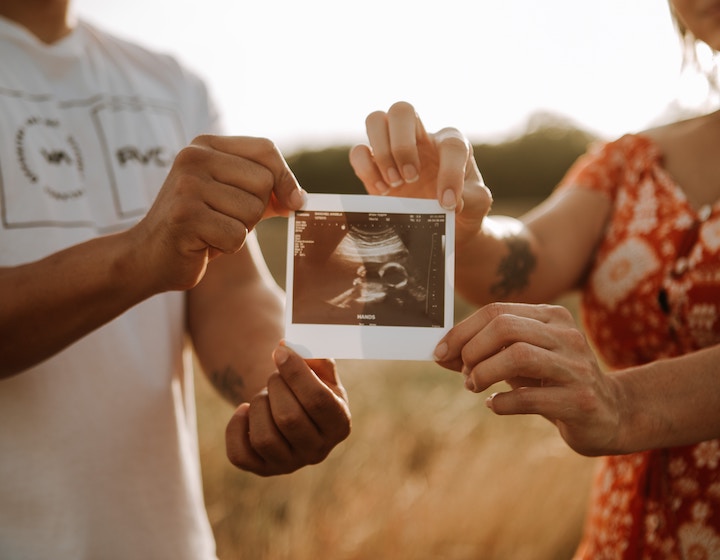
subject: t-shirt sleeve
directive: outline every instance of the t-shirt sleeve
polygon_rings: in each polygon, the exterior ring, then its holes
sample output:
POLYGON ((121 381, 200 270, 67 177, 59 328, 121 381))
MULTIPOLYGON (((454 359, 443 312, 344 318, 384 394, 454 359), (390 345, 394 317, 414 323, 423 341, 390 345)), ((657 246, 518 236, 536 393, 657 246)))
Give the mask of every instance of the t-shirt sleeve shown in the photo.
POLYGON ((197 74, 185 68, 187 87, 187 93, 186 102, 188 106, 185 114, 192 117, 190 124, 190 139, 202 134, 209 134, 222 135, 227 133, 225 125, 219 110, 218 105, 211 89, 205 81, 197 74))

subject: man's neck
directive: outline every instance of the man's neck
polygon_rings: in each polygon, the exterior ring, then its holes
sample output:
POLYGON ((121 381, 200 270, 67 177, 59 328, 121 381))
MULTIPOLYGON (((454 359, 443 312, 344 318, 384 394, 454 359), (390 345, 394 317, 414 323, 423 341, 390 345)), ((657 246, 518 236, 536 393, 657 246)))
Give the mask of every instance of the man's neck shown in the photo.
POLYGON ((68 21, 69 0, 0 0, 0 15, 17 23, 26 28, 40 40, 47 44, 51 44, 61 39, 70 32, 68 21))

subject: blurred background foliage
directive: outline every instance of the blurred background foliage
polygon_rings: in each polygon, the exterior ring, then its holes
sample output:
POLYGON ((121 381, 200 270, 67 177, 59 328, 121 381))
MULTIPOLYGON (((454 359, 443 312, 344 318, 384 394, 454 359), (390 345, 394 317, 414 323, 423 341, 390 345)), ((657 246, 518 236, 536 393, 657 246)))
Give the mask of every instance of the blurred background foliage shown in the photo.
MULTIPOLYGON (((474 154, 486 183, 492 189, 495 199, 510 198, 538 199, 547 196, 557 184, 572 163, 596 137, 561 116, 544 112, 535 114, 528 119, 525 129, 518 134, 496 143, 473 143, 474 154)), ((286 157, 288 162, 302 186, 310 192, 323 193, 362 194, 365 190, 349 164, 348 157, 349 146, 336 146, 318 150, 299 151, 286 157)))

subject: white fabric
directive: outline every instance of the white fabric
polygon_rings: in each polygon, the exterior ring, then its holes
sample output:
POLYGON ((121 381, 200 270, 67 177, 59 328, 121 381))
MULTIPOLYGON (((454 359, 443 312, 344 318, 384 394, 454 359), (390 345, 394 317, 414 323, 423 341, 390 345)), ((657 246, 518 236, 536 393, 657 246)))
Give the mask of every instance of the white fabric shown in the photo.
MULTIPOLYGON (((215 546, 203 502, 190 368, 184 366, 184 294, 174 293, 153 297, 40 365, 0 383, 0 559, 215 559, 215 546)), ((82 241, 131 226, 147 211, 178 149, 202 132, 219 132, 217 118, 203 84, 169 57, 154 54, 79 21, 72 34, 51 47, 39 42, 23 28, 0 17, 0 266, 11 266, 35 260, 82 241)))

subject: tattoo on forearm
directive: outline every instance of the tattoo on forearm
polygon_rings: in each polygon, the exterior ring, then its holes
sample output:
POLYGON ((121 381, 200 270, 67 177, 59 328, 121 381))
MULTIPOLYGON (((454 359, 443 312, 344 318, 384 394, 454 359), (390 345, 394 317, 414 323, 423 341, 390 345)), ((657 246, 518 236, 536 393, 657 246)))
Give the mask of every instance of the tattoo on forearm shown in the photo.
POLYGON ((520 237, 513 236, 506 239, 506 244, 510 253, 500 261, 497 272, 499 279, 490 289, 492 295, 499 299, 507 298, 511 293, 520 291, 528 285, 529 277, 536 265, 536 256, 531 252, 528 240, 520 237))
POLYGON ((213 385, 227 400, 236 405, 241 403, 244 399, 243 393, 245 386, 242 378, 235 369, 228 365, 223 370, 215 370, 209 373, 208 377, 213 385))

